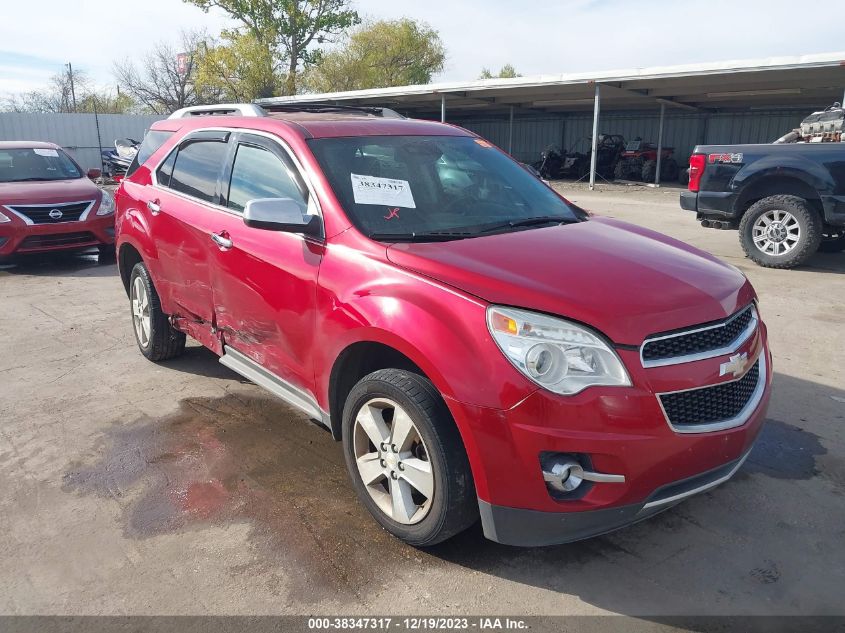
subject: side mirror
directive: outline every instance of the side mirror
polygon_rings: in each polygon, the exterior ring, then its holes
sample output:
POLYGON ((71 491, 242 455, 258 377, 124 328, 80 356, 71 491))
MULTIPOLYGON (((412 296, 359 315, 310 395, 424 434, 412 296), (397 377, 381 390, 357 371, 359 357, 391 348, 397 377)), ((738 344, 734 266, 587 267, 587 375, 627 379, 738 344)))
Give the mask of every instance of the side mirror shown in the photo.
POLYGON ((101 177, 102 175, 102 169, 93 168, 88 170, 87 175, 88 179, 94 180, 101 177))
POLYGON ((243 213, 243 221, 248 226, 259 229, 298 233, 306 235, 320 236, 322 223, 319 216, 303 214, 300 204, 290 198, 267 198, 251 200, 247 203, 243 213))

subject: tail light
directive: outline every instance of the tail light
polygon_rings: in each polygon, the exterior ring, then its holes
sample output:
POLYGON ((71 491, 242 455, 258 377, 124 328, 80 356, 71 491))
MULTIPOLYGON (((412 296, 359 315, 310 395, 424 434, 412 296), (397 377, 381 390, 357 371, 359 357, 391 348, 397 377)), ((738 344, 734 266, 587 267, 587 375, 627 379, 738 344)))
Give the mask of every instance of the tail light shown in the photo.
POLYGON ((692 192, 699 192, 701 177, 703 173, 705 165, 705 156, 702 154, 694 154, 690 156, 688 189, 692 192))

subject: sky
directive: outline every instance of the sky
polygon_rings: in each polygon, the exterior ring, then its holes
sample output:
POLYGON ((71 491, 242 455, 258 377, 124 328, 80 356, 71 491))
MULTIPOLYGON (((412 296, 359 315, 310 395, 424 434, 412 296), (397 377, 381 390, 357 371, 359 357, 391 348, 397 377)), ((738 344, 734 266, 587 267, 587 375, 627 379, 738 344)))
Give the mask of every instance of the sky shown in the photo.
MULTIPOLYGON (((361 15, 374 18, 408 17, 424 21, 439 31, 448 53, 446 69, 434 81, 476 80, 483 66, 496 70, 509 62, 523 75, 554 74, 821 53, 845 50, 842 38, 845 10, 829 0, 672 0, 542 0, 529 3, 510 0, 358 0, 352 2, 361 15)), ((113 61, 144 53, 158 41, 177 42, 182 29, 204 28, 213 34, 233 23, 216 9, 207 14, 179 0, 146 0, 114 3, 86 0, 0 0, 0 98, 19 92, 41 89, 68 62, 88 73, 100 87, 114 87, 113 61)))

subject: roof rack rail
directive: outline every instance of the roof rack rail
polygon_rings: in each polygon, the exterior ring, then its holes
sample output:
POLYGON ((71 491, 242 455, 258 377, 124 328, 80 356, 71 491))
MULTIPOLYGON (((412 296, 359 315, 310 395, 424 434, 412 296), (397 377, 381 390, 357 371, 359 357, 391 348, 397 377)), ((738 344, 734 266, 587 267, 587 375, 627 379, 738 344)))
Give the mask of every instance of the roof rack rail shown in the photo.
POLYGON ((321 103, 268 103, 264 102, 261 107, 268 112, 288 112, 341 113, 345 112, 352 113, 364 113, 387 118, 406 118, 394 110, 386 107, 367 106, 340 105, 321 103))
POLYGON ((191 106, 179 109, 173 112, 168 118, 170 119, 187 118, 197 116, 227 116, 261 117, 266 116, 266 112, 259 105, 243 103, 240 104, 234 103, 232 104, 218 104, 191 106))

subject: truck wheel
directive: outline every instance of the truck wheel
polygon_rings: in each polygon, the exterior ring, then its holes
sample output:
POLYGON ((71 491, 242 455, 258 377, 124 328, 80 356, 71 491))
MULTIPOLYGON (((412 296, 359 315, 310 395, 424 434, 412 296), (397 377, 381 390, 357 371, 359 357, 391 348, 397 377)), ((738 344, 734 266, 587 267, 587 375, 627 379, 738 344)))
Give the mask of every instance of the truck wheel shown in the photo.
POLYGON ((478 507, 469 464, 459 433, 441 396, 427 378, 403 370, 385 369, 367 375, 353 387, 345 403, 343 415, 343 444, 346 463, 358 497, 373 516, 388 532, 413 546, 429 546, 445 540, 469 527, 477 519, 478 507))
POLYGON ((162 312, 159 298, 145 265, 139 262, 133 268, 130 277, 130 299, 133 327, 137 344, 142 354, 151 361, 160 361, 177 357, 183 353, 186 345, 186 335, 171 326, 167 315, 162 312))
POLYGON ((822 234, 822 239, 819 248, 819 252, 833 253, 845 251, 845 229, 841 229, 836 231, 832 230, 826 231, 822 234))
POLYGON ((822 223, 818 214, 807 201, 797 196, 785 195, 776 195, 759 200, 746 211, 741 220, 739 228, 741 245, 747 256, 760 266, 774 268, 792 268, 803 263, 818 250, 822 237, 822 223))

